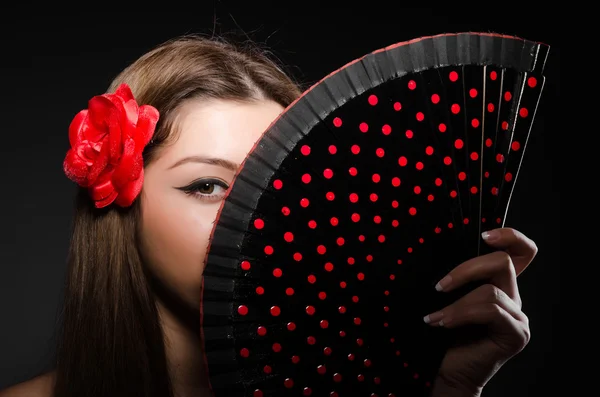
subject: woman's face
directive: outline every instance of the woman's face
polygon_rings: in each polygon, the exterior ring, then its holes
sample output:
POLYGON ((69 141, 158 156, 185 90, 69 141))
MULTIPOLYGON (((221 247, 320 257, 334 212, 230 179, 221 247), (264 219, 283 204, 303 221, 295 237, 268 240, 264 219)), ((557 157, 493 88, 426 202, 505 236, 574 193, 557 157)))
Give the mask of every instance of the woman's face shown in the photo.
POLYGON ((162 149, 157 159, 145 168, 144 184, 141 198, 142 222, 140 230, 142 255, 151 272, 164 288, 192 308, 199 308, 201 279, 208 242, 218 210, 240 164, 265 130, 284 109, 281 105, 270 101, 240 102, 209 100, 184 103, 178 116, 179 138, 172 144, 162 149))

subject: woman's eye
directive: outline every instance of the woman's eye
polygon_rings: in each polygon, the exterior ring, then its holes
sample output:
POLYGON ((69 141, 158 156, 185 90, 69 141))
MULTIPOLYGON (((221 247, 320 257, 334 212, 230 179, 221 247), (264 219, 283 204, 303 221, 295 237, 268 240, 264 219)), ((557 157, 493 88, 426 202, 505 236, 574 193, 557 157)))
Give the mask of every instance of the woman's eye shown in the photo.
POLYGON ((198 192, 203 194, 207 194, 209 195, 213 193, 216 185, 213 183, 206 183, 198 187, 198 192))
POLYGON ((228 189, 228 185, 224 182, 220 180, 214 179, 205 179, 194 182, 187 186, 178 189, 185 192, 186 194, 191 195, 202 200, 209 200, 213 201, 222 199, 225 195, 226 190, 228 189))

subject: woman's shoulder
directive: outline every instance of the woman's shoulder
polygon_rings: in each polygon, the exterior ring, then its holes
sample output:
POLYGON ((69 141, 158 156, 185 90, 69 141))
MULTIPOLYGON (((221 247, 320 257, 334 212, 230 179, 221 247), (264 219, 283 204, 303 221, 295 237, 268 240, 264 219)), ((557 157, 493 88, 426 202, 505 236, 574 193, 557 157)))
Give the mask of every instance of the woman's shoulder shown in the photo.
POLYGON ((0 391, 0 397, 52 397, 55 377, 55 371, 51 371, 38 376, 34 378, 12 386, 6 389, 0 391))

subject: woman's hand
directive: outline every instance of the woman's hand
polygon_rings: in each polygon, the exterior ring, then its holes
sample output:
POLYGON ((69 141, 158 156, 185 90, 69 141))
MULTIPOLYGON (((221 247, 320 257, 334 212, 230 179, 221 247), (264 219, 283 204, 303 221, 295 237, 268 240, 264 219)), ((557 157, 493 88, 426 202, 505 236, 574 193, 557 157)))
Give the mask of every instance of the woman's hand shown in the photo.
POLYGON ((434 313, 425 316, 424 321, 435 327, 455 328, 470 325, 485 325, 485 333, 476 337, 466 338, 447 352, 433 386, 432 397, 478 397, 486 384, 502 365, 522 350, 527 344, 530 338, 530 332, 528 318, 521 310, 521 301, 516 278, 531 262, 537 253, 537 248, 534 242, 516 230, 505 228, 483 233, 484 240, 491 246, 500 250, 496 252, 469 260, 456 267, 436 285, 436 289, 443 292, 451 291, 472 281, 483 281, 485 284, 467 294, 452 304, 434 313))

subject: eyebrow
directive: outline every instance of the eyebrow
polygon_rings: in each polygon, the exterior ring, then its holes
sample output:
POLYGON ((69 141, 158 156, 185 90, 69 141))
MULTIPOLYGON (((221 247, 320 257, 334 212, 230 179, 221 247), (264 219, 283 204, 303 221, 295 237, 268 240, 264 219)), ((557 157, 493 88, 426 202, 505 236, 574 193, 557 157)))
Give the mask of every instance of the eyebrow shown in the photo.
POLYGON ((219 166, 228 170, 235 172, 239 169, 240 165, 234 162, 220 158, 216 158, 200 156, 189 156, 181 159, 167 169, 172 169, 181 165, 188 163, 200 163, 219 166))

